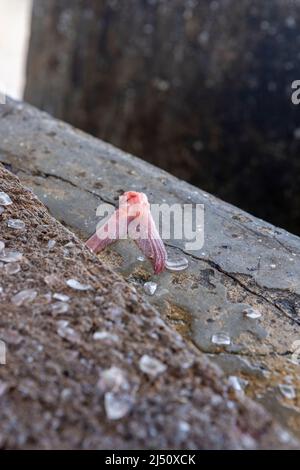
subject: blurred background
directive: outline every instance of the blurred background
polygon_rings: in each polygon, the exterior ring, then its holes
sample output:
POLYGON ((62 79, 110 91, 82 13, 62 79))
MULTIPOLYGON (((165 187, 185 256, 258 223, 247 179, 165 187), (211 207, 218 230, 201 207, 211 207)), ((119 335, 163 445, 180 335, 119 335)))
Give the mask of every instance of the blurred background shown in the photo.
POLYGON ((25 72, 28 42, 30 33, 30 27, 32 0, 0 0, 0 90, 14 98, 18 99, 22 99, 25 85, 25 72))
POLYGON ((274 224, 300 235, 300 107, 291 103, 292 81, 300 79, 300 0, 32 0, 0 0, 1 11, 0 54, 1 81, 13 97, 22 98, 38 107, 158 166, 274 224))

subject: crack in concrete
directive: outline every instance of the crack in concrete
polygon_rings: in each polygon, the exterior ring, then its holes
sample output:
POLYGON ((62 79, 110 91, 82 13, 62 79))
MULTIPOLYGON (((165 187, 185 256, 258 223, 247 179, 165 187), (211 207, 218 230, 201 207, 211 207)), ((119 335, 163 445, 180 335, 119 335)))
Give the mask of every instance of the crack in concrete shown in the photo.
MULTIPOLYGON (((98 198, 103 202, 113 205, 115 208, 115 203, 109 200, 105 199, 97 193, 91 190, 85 189, 87 188, 83 188, 79 185, 77 185, 74 182, 56 174, 49 173, 43 172, 40 170, 36 170, 35 174, 30 173, 32 177, 37 176, 47 179, 50 178, 56 179, 70 185, 75 188, 78 189, 85 191, 90 194, 97 197, 98 198)), ((23 171, 25 170, 20 170, 23 171)))
POLYGON ((204 351, 198 347, 199 350, 203 353, 209 356, 218 356, 222 354, 237 356, 239 356, 245 358, 249 358, 253 359, 258 358, 268 358, 273 357, 271 358, 282 357, 292 357, 293 353, 290 351, 281 352, 281 353, 277 352, 257 353, 253 354, 246 352, 226 351, 228 350, 216 351, 212 352, 206 351, 204 351))

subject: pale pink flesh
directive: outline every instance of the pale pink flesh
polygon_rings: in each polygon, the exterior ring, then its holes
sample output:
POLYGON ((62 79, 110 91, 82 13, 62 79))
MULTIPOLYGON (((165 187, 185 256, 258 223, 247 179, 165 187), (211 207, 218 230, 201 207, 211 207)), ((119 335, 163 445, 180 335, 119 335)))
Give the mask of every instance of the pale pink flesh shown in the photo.
POLYGON ((152 217, 146 196, 143 193, 129 192, 124 194, 121 200, 119 209, 114 212, 106 224, 100 228, 100 232, 101 238, 98 237, 96 232, 86 243, 86 246, 95 253, 101 251, 120 238, 125 238, 130 223, 134 221, 136 217, 128 216, 127 208, 132 204, 139 209, 139 225, 142 229, 147 230, 148 237, 145 239, 134 239, 137 245, 143 253, 151 262, 154 268, 154 272, 157 274, 161 273, 165 268, 167 259, 167 253, 164 244, 159 235, 152 217), (111 221, 117 224, 117 234, 110 234, 110 223, 111 221))

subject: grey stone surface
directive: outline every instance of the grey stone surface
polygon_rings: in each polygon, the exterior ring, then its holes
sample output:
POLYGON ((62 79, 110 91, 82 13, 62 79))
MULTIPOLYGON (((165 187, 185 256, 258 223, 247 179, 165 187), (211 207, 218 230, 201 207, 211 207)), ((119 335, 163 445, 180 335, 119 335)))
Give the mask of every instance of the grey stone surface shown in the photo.
POLYGON ((89 0, 88 4, 80 0, 35 0, 34 5, 25 99, 41 109, 173 173, 178 176, 277 225, 300 234, 299 186, 300 116, 299 107, 292 103, 292 83, 300 77, 299 57, 300 41, 299 29, 300 7, 298 0, 128 0, 124 1, 102 0, 89 0))
POLYGON ((65 124, 27 105, 10 101, 8 105, 0 109, 0 161, 18 175, 26 185, 32 188, 54 216, 85 240, 94 230, 97 220, 95 213, 97 206, 104 201, 116 205, 119 194, 127 190, 144 191, 151 202, 186 203, 202 203, 205 207, 205 244, 198 252, 188 252, 184 247, 184 240, 166 240, 169 256, 176 254, 189 258, 189 269, 179 273, 164 272, 160 277, 154 276, 149 265, 138 260, 139 252, 133 243, 122 241, 100 254, 99 258, 114 268, 143 293, 143 282, 150 280, 157 282, 158 286, 155 296, 145 296, 179 332, 193 342, 199 349, 221 365, 227 375, 237 375, 248 382, 245 392, 265 404, 277 418, 299 436, 300 422, 300 367, 296 362, 294 352, 300 339, 299 295, 300 291, 299 238, 254 217, 140 160, 65 124), (222 331, 231 337, 231 345, 219 346, 211 341, 212 336, 222 331), (277 387, 283 383, 291 384, 295 390, 295 399, 284 398, 277 387), (244 311, 251 306, 262 314, 257 320, 246 317, 244 311))
POLYGON ((5 244, 5 251, 1 247, 0 256, 2 262, 12 250, 21 254, 17 273, 6 267, 15 264, 0 263, 1 292, 0 297, 0 345, 2 349, 0 367, 0 449, 198 449, 296 448, 297 443, 262 407, 232 391, 220 370, 194 349, 178 334, 161 320, 159 313, 145 302, 132 287, 90 253, 76 237, 51 216, 34 194, 23 187, 17 178, 3 168, 0 163, 0 189, 10 196, 11 202, 0 216, 0 237, 5 244), (67 295, 68 310, 57 308, 57 293, 67 295), (6 223, 12 218, 22 220, 25 226, 17 231, 6 223))

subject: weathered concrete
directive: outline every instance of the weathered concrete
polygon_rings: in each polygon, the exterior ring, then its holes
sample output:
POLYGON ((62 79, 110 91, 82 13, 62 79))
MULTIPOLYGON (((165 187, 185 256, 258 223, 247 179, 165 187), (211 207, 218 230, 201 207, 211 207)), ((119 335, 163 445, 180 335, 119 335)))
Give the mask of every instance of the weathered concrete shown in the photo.
POLYGON ((189 260, 189 270, 177 274, 167 272, 156 278, 148 265, 137 260, 138 252, 133 243, 120 242, 99 256, 141 290, 145 278, 158 282, 158 290, 153 297, 146 296, 159 310, 163 316, 200 349, 221 365, 228 375, 238 375, 250 382, 245 391, 264 403, 278 419, 299 435, 300 423, 300 392, 299 365, 291 362, 296 342, 300 337, 299 297, 300 293, 300 242, 299 238, 251 216, 173 177, 168 174, 44 114, 29 106, 11 102, 1 111, 1 131, 0 160, 21 178, 43 200, 53 215, 85 239, 94 231, 97 219, 94 211, 101 201, 107 201, 115 204, 120 193, 130 189, 146 192, 151 202, 203 203, 205 207, 205 245, 200 251, 189 253, 184 250, 184 241, 166 240, 170 257, 175 253, 184 254, 189 260), (221 348, 211 343, 211 335, 221 330, 231 336, 231 345, 221 348), (278 386, 284 382, 295 388, 295 398, 287 400, 279 393, 278 386), (255 320, 246 318, 242 312, 249 305, 259 310, 263 316, 255 320))
POLYGON ((0 265, 0 277, 3 290, 0 294, 0 337, 7 345, 6 365, 0 365, 0 448, 202 448, 237 448, 292 447, 297 445, 286 432, 278 427, 264 410, 249 400, 231 392, 219 370, 193 349, 173 330, 162 322, 157 312, 144 302, 137 293, 88 251, 80 241, 48 214, 44 207, 31 192, 23 188, 15 177, 4 170, 0 164, 0 189, 9 195, 13 204, 6 207, 0 218, 1 239, 7 248, 22 253, 19 272, 11 274, 4 265, 0 265), (166 369, 154 378, 143 372, 138 363, 144 354, 159 359, 166 369), (112 421, 107 413, 108 396, 126 408, 124 415, 112 421), (69 310, 63 313, 53 309, 57 303, 52 294, 59 293, 69 296, 69 310), (25 289, 34 289, 37 297, 20 305, 13 301, 14 296, 25 289), (114 377, 114 382, 104 380, 103 372, 114 365, 125 375, 114 377), (72 290, 65 282, 71 278, 89 286, 89 291, 72 290), (7 226, 9 218, 21 219, 25 224, 25 230, 15 230, 7 226), (93 333, 107 331, 111 337, 96 341, 93 333))

